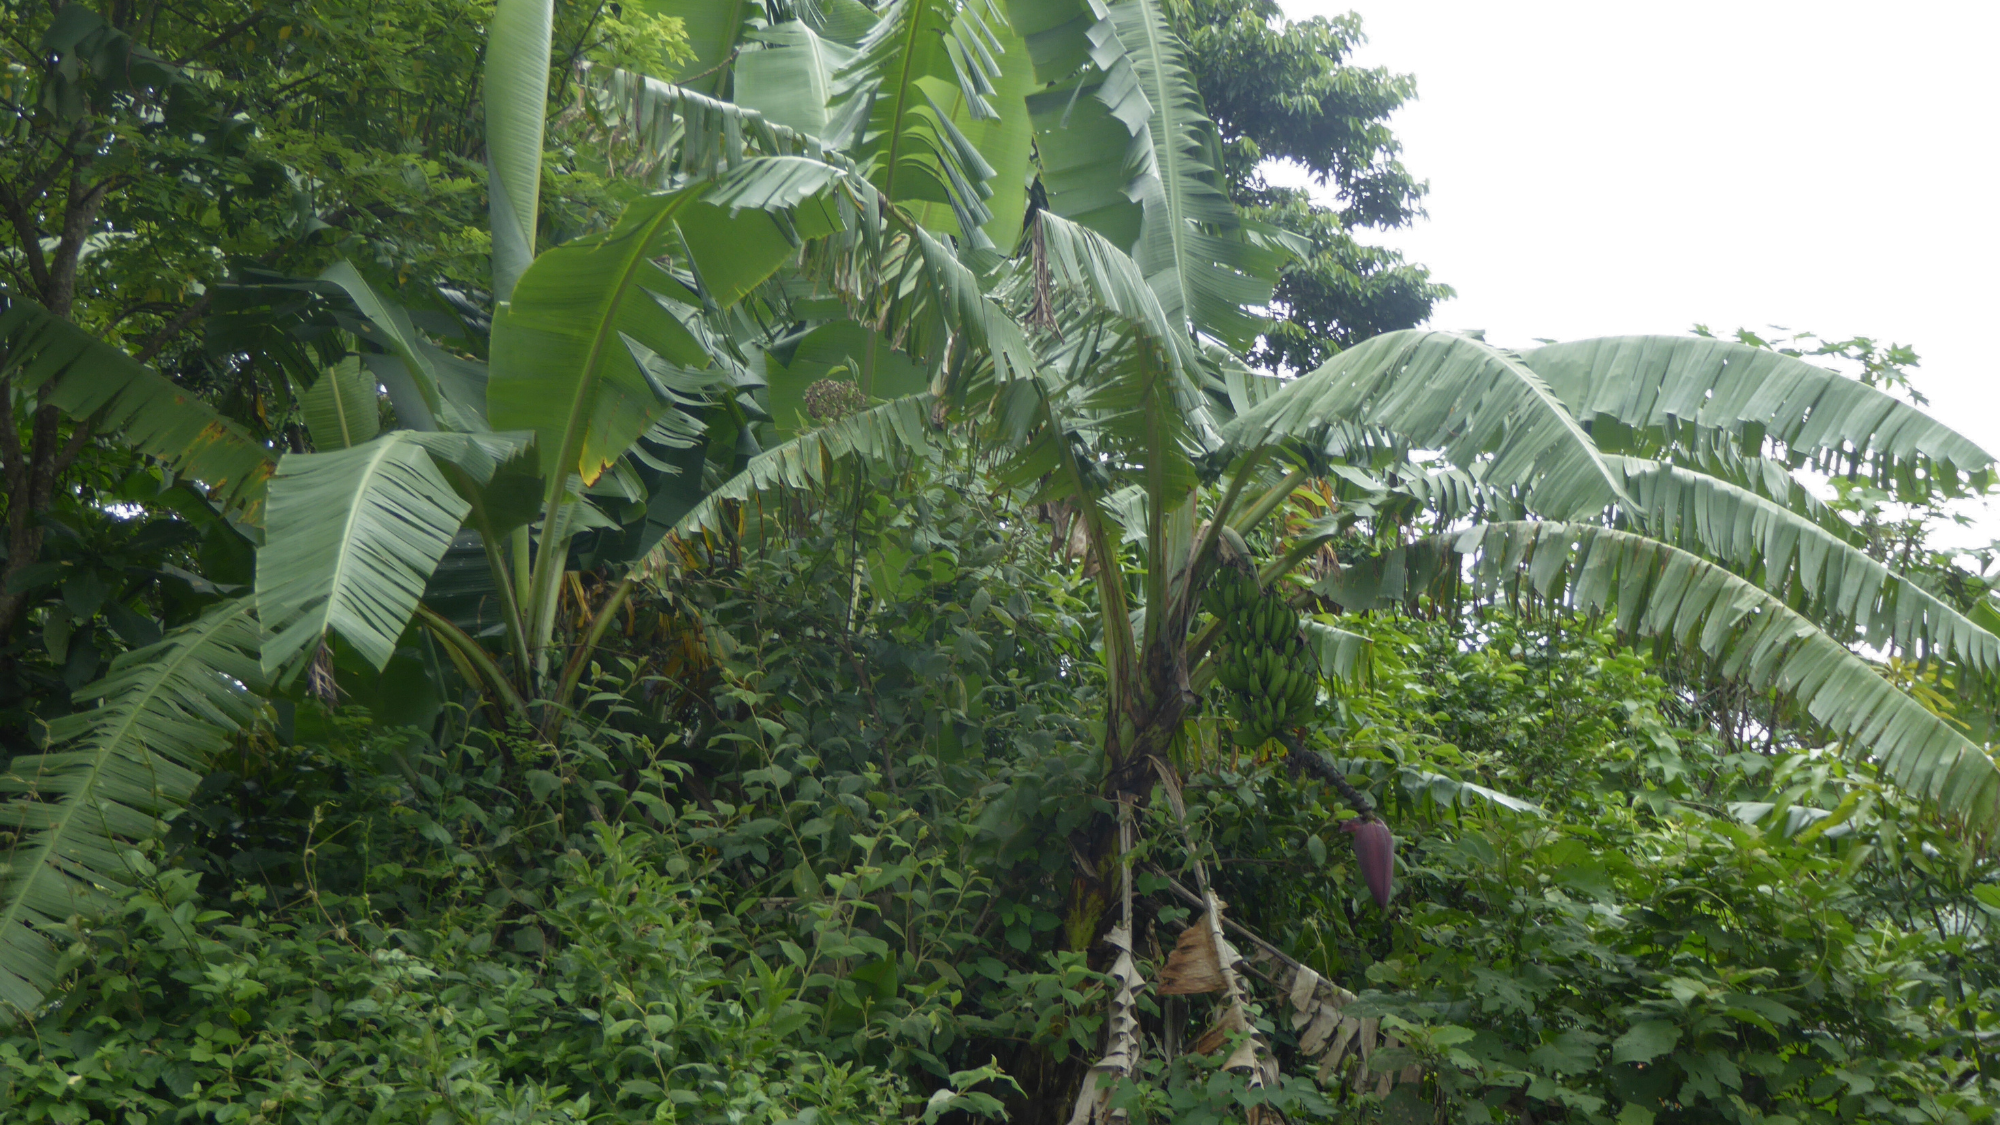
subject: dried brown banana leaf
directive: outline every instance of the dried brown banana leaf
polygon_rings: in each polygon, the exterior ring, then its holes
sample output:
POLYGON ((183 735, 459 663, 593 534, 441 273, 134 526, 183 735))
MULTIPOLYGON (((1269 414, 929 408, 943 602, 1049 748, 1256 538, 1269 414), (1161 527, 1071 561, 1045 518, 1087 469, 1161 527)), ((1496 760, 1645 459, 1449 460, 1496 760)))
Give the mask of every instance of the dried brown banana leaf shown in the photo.
POLYGON ((1118 953, 1108 974, 1118 985, 1108 1007, 1106 1054, 1087 1072, 1068 1125, 1121 1125, 1128 1120, 1127 1113, 1109 1106, 1112 1088, 1120 1078, 1129 1077, 1138 1063, 1140 1052, 1136 1003, 1137 992, 1143 983, 1132 958, 1130 932, 1125 926, 1112 928, 1105 939, 1118 953))

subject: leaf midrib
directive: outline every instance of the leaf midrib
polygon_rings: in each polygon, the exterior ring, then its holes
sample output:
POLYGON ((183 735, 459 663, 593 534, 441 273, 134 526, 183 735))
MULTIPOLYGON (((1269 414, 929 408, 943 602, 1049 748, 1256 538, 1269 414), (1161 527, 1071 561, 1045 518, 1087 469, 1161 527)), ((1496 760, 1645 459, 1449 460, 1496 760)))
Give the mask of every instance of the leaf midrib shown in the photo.
POLYGON ((1180 291, 1182 317, 1192 321, 1193 311, 1185 269, 1191 257, 1186 245, 1186 220, 1181 188, 1181 155, 1172 114, 1172 102, 1167 98, 1166 77, 1166 56, 1158 35, 1159 27, 1155 20, 1156 12, 1150 0, 1127 0, 1139 6, 1142 17, 1140 21, 1153 62, 1148 81, 1162 135, 1155 140, 1156 160, 1166 162, 1162 172, 1162 196, 1166 203, 1174 257, 1172 265, 1174 283, 1180 291))
POLYGON ((340 548, 335 553, 332 571, 327 586, 327 596, 319 608, 320 632, 324 632, 336 600, 340 598, 350 561, 357 553, 355 549, 364 539, 356 530, 368 505, 364 502, 370 493, 372 483, 392 454, 403 443, 392 437, 360 447, 369 453, 341 526, 340 548))
POLYGON ((603 356, 616 334, 615 316, 639 271, 639 265, 647 260, 645 250, 663 224, 672 221, 695 193, 684 192, 648 221, 642 229, 632 232, 633 247, 620 268, 617 282, 602 305, 567 414, 562 444, 545 496, 544 511, 552 511, 566 489, 568 472, 576 469, 587 424, 584 410, 598 383, 603 356))
POLYGON ((895 88, 883 191, 884 196, 892 201, 896 199, 894 188, 904 129, 903 123, 915 79, 911 73, 915 65, 915 55, 924 15, 931 0, 911 0, 909 7, 910 15, 903 42, 901 63, 895 88))

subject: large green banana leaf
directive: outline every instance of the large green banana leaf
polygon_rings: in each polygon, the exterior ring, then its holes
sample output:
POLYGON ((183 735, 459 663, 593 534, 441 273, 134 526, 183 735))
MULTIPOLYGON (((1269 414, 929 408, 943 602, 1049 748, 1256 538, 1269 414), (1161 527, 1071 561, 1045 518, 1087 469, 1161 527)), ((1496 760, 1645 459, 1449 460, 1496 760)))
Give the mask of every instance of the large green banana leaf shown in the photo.
POLYGON ((430 343, 417 331, 406 308, 381 296, 350 262, 341 259, 321 273, 320 280, 338 287, 352 302, 361 318, 343 321, 356 335, 385 350, 363 359, 388 392, 399 422, 409 429, 481 432, 490 429, 485 418, 484 385, 487 374, 482 364, 453 355, 430 343))
POLYGON ((1171 350, 1182 367, 1193 368, 1199 362, 1183 326, 1169 316, 1135 261, 1097 231, 1048 212, 1037 213, 1032 246, 1037 258, 1017 273, 1007 295, 1018 302, 1031 299, 1024 286, 1045 284, 1057 294, 1070 293, 1081 299, 1082 307, 1074 311, 1084 316, 1097 309, 1119 318, 1155 339, 1162 347, 1171 350))
POLYGON ((1656 462, 1610 455, 1606 459, 1621 472, 1632 500, 1631 523, 1647 535, 1722 562, 1777 594, 1790 596, 1795 607, 1824 625, 1853 624, 1863 642, 1878 648, 1893 646, 1915 655, 1947 657, 1982 677, 2000 673, 2000 639, 1937 596, 1869 556, 1861 547, 1783 505, 1740 486, 1690 470, 1656 462))
POLYGON ((36 1010, 60 979, 61 953, 73 939, 60 930, 75 915, 89 916, 109 904, 113 890, 135 881, 129 848, 157 833, 164 817, 186 805, 208 762, 231 734, 250 723, 259 704, 252 691, 261 681, 253 603, 245 597, 218 605, 157 643, 121 656, 108 676, 78 694, 77 701, 98 705, 50 724, 45 753, 16 756, 0 779, 0 791, 12 797, 0 810, 0 824, 19 836, 0 867, 0 1022, 36 1010))
POLYGON ((200 399, 131 357, 30 300, 9 296, 0 310, 0 375, 12 379, 15 387, 37 395, 80 423, 86 422, 161 461, 176 472, 205 484, 223 504, 242 508, 248 518, 256 518, 273 465, 271 454, 263 445, 200 399))
MULTIPOLYGON (((712 180, 750 156, 801 155, 813 144, 810 138, 745 106, 720 101, 693 90, 633 72, 615 69, 587 74, 583 84, 583 107, 604 135, 618 138, 632 149, 640 167, 666 172, 664 179, 674 182, 712 180)), ((837 156, 821 153, 823 159, 838 160, 837 156)))
POLYGON ((735 103, 761 113, 766 119, 816 139, 833 149, 844 148, 858 122, 858 112, 867 109, 866 99, 855 95, 875 77, 863 66, 856 66, 861 52, 818 35, 805 22, 794 19, 755 35, 763 49, 745 52, 735 65, 735 103))
POLYGON ((1405 599, 1426 586, 1435 591, 1457 586, 1461 560, 1469 561, 1477 590, 1508 598, 1553 601, 1586 613, 1609 613, 1627 634, 1657 637, 1706 656, 1719 674, 1762 690, 1778 690, 1843 739, 1850 752, 1879 766, 1892 781, 1980 831, 2000 824, 2000 769, 1989 752, 1886 679, 1873 666, 1772 593, 1692 553, 1639 534, 1594 525, 1552 522, 1491 522, 1458 534, 1424 540, 1339 576, 1323 591, 1345 605, 1361 607, 1384 595, 1405 599))
POLYGON ((515 284, 535 256, 539 209, 539 186, 545 124, 553 8, 552 0, 499 0, 487 31, 483 94, 486 111, 486 145, 489 168, 489 205, 493 250, 493 278, 496 300, 508 301, 515 284))
POLYGON ((263 630, 262 665, 268 672, 280 668, 331 629, 379 669, 387 665, 429 579, 470 509, 441 474, 424 442, 412 431, 393 431, 373 441, 336 452, 286 455, 272 481, 265 544, 257 553, 256 597, 263 630))
POLYGON ((1033 60, 1036 79, 1046 86, 1027 100, 1034 129, 1038 177, 1050 211, 1094 230, 1128 253, 1139 243, 1144 213, 1140 200, 1158 192, 1158 171, 1152 126, 1153 107, 1112 22, 1100 13, 1102 6, 1069 0, 1014 0, 1012 12, 1033 60))
POLYGON ((1600 511, 1623 496, 1622 481, 1581 426, 1537 374, 1511 355, 1464 335, 1409 330, 1375 337, 1339 354, 1316 371, 1292 381, 1231 423, 1226 432, 1238 448, 1251 449, 1278 441, 1318 434, 1335 425, 1380 427, 1417 449, 1439 449, 1460 468, 1479 462, 1483 481, 1492 486, 1524 489, 1534 511, 1569 519, 1600 511))
POLYGON ((1222 181, 1219 139, 1186 66, 1183 47, 1156 0, 1118 0, 1110 6, 1110 21, 1131 62, 1138 87, 1147 102, 1156 176, 1144 182, 1142 229, 1133 254, 1170 318, 1184 319, 1198 332, 1241 352, 1251 349, 1266 322, 1249 310, 1268 304, 1281 269, 1290 256, 1275 240, 1250 240, 1222 181))
MULTIPOLYGON (((746 162, 715 187, 723 206, 702 201, 710 184, 646 197, 631 204, 611 232, 577 239, 542 255, 522 278, 515 299, 495 321, 487 414, 496 427, 535 432, 545 479, 552 490, 571 472, 592 483, 673 405, 648 364, 699 370, 714 360, 683 319, 698 312, 695 295, 658 265, 658 259, 679 252, 717 304, 730 304, 796 251, 785 227, 769 212, 731 208, 759 203, 785 210, 825 186, 834 173, 831 167, 801 158, 773 157, 746 162)), ((821 209, 796 218, 789 233, 796 238, 824 231, 829 222, 821 209)))
MULTIPOLYGON (((769 488, 809 488, 824 482, 835 461, 848 456, 882 460, 901 450, 926 450, 931 410, 936 400, 927 393, 892 400, 834 421, 750 458, 742 470, 709 491, 672 526, 672 534, 689 537, 726 528, 730 503, 741 502, 769 488)), ((637 565, 644 573, 656 573, 672 564, 677 557, 668 543, 655 543, 637 565)))
POLYGON ((1907 496, 1940 488, 1949 493, 1990 482, 1993 456, 1946 425, 1879 390, 1789 355, 1716 338, 1634 336, 1559 343, 1524 353, 1521 361, 1547 381, 1551 390, 1608 450, 1647 454, 1667 443, 1691 448, 1701 433, 1724 433, 1739 440, 1752 455, 1765 438, 1776 439, 1793 459, 1839 473, 1863 463, 1873 478, 1907 496))
POLYGON ((839 195, 842 229, 807 245, 802 261, 806 275, 841 296, 854 320, 877 327, 904 354, 934 373, 953 376, 952 386, 942 388, 956 397, 982 378, 1004 383, 1034 379, 1039 362, 1012 310, 995 297, 953 249, 899 209, 886 206, 873 186, 848 180, 839 195))
POLYGON ((345 449, 373 439, 380 431, 378 393, 372 375, 364 371, 359 356, 350 356, 325 370, 300 398, 300 406, 315 447, 323 452, 345 449))
POLYGON ((992 101, 1005 49, 990 29, 1007 26, 1005 16, 991 0, 969 0, 962 9, 954 0, 895 0, 860 43, 861 61, 876 78, 866 121, 851 152, 886 198, 895 203, 931 202, 951 208, 960 231, 969 236, 995 218, 986 201, 994 195, 990 182, 998 174, 946 105, 962 99, 966 116, 983 121, 1000 117, 992 101))
POLYGON ((1372 670, 1374 643, 1372 638, 1307 618, 1301 625, 1301 629, 1316 660, 1321 676, 1329 681, 1340 682, 1367 683, 1372 670))
MULTIPOLYGON (((998 9, 968 5, 954 18, 953 33, 961 44, 988 45, 997 69, 991 76, 990 90, 976 104, 961 87, 953 86, 936 106, 995 172, 986 185, 985 205, 991 216, 981 229, 985 239, 1003 252, 1011 251, 1021 235, 1027 199, 1027 177, 1018 171, 1028 168, 1035 138, 1026 100, 1033 87, 1033 67, 1026 44, 1008 23, 997 21, 998 9), (981 103, 992 113, 980 113, 981 103)), ((948 222, 956 219, 948 208, 920 201, 911 203, 911 211, 931 230, 949 230, 948 222)))
POLYGON ((1874 665, 1750 582, 1679 548, 1633 534, 1595 526, 1513 522, 1472 529, 1452 545, 1457 554, 1474 556, 1474 574, 1490 585, 1564 599, 1584 612, 1615 612, 1619 626, 1628 632, 1663 637, 1711 657, 1720 674, 1797 699, 1813 718, 1849 740, 1850 750, 1875 762, 1895 783, 1981 830, 2000 824, 2000 769, 1987 751, 1881 676, 1874 665))

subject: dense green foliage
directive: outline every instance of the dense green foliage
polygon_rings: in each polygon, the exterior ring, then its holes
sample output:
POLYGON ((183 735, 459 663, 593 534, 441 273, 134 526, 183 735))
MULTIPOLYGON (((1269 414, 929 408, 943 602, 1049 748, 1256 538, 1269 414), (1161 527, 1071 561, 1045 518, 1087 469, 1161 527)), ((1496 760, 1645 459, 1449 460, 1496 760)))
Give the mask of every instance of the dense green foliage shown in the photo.
POLYGON ((1996 956, 2000 606, 1985 576, 1928 537, 1955 498, 1992 491, 1995 457, 1913 406, 1909 350, 1863 340, 1625 337, 1507 352, 1468 336, 1410 330, 1445 290, 1354 232, 1411 222, 1424 196, 1385 125, 1411 81, 1349 65, 1360 24, 1160 0, 647 0, 622 7, 506 0, 484 7, 9 6, 0 179, 0 441, 8 530, 1 570, 0 1109, 8 1121, 469 1122, 1164 1121, 1983 1122, 2000 1106, 1996 956), (1325 185, 1327 204, 1265 183, 1266 160, 1293 160, 1325 185))
MULTIPOLYGON (((10 296, 32 300, 150 361, 260 440, 297 449, 308 439, 300 401, 318 370, 301 346, 329 349, 326 320, 290 338, 271 332, 299 314, 297 290, 267 289, 344 259, 429 301, 440 318, 485 291, 489 248, 478 70, 490 4, 418 3, 379 8, 301 4, 115 5, 110 9, 10 0, 0 11, 0 276, 10 296)), ((131 476, 130 453, 104 433, 122 426, 68 422, 48 403, 28 414, 9 396, 0 446, 8 536, 0 570, 0 735, 16 750, 35 720, 66 712, 66 697, 124 649, 182 620, 188 588, 158 569, 165 562, 188 569, 189 558, 160 551, 199 538, 212 582, 248 584, 248 565, 215 557, 249 553, 251 542, 219 530, 197 497, 131 476), (104 503, 146 503, 162 521, 145 534, 102 518, 104 503), (62 566, 83 542, 108 562, 86 576, 62 566), (54 644, 36 643, 36 616, 54 644)), ((678 25, 636 13, 624 20, 598 6, 562 4, 556 18, 567 54, 551 67, 565 77, 578 57, 657 67, 680 57, 678 25)), ((578 168, 557 179, 549 220, 558 238, 595 225, 605 192, 602 178, 578 168)))
MULTIPOLYGON (((207 1119, 284 1121, 649 1120, 666 1105, 688 1120, 882 1119, 921 1114, 933 1091, 988 1094, 1020 1121, 1061 1119, 1061 1095, 1101 1034, 1099 974, 1062 921, 1095 791, 1084 590, 1034 524, 1003 532, 995 511, 923 476, 859 506, 836 490, 742 556, 686 575, 635 615, 630 655, 607 674, 599 711, 555 741, 382 729, 366 708, 301 701, 290 727, 231 756, 118 916, 78 934, 80 974, 58 1007, 2 1044, 10 1119, 191 1106, 207 1119), (701 671, 667 663, 706 651, 701 671)), ((1993 865, 1878 785, 1811 751, 1733 752, 1698 730, 1683 699, 1604 631, 1494 615, 1369 623, 1376 664, 1310 735, 1383 805, 1404 847, 1398 905, 1385 916, 1370 901, 1335 833, 1332 794, 1297 785, 1276 762, 1198 733, 1186 751, 1191 836, 1241 920, 1358 992, 1434 1076, 1419 1094, 1461 1120, 1657 1112, 1657 1120, 1985 1120, 1991 1095, 1976 1076, 1994 1028, 1993 865)), ((1136 1095, 1172 1120, 1209 1120, 1246 1092, 1185 1053, 1136 1095)), ((1155 969, 1189 913, 1144 875, 1153 898, 1139 946, 1155 969)), ((1202 1001, 1141 1016, 1148 1035, 1191 1041, 1207 1020, 1202 1001)), ((1344 1119, 1363 1107, 1304 1085, 1283 1094, 1295 1113, 1344 1119)), ((1264 1011, 1282 1055, 1296 1039, 1275 996, 1264 1011)), ((1186 855, 1173 844, 1144 861, 1180 879, 1186 855)))

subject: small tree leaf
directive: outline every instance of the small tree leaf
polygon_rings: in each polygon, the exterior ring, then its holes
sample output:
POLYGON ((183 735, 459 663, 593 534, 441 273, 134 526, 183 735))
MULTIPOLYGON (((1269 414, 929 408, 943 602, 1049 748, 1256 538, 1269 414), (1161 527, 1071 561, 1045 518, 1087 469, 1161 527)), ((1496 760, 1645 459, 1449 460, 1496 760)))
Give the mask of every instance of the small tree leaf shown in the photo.
POLYGON ((1648 1062, 1672 1050, 1680 1036, 1680 1029, 1671 1022, 1660 1020, 1648 1020, 1634 1025, 1614 1042, 1612 1048, 1614 1062, 1648 1062))

